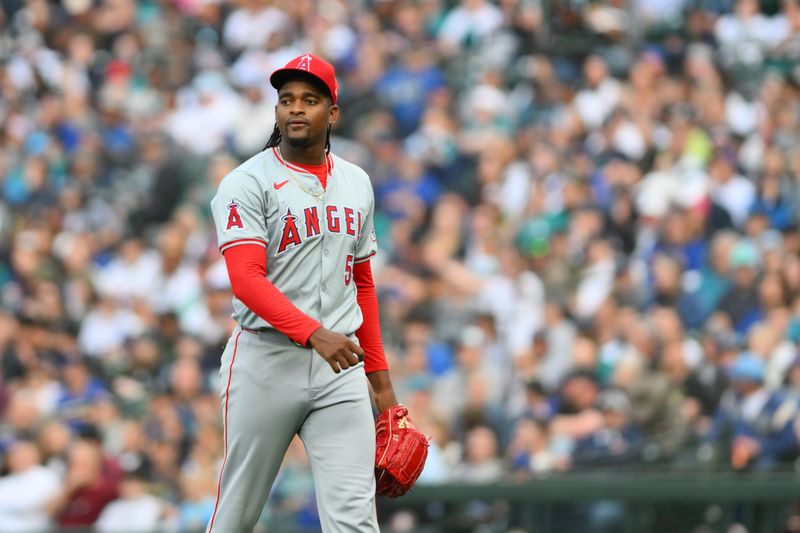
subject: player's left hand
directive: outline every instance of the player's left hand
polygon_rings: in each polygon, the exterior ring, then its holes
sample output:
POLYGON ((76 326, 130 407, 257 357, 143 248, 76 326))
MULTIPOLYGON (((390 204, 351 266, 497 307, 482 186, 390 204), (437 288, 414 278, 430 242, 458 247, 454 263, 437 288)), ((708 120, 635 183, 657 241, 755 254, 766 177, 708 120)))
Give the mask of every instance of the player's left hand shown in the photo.
POLYGON ((415 428, 408 416, 408 409, 401 405, 395 405, 381 412, 376 423, 376 458, 375 462, 376 492, 379 496, 398 497, 406 493, 416 482, 424 467, 428 451, 428 439, 419 431, 415 428))

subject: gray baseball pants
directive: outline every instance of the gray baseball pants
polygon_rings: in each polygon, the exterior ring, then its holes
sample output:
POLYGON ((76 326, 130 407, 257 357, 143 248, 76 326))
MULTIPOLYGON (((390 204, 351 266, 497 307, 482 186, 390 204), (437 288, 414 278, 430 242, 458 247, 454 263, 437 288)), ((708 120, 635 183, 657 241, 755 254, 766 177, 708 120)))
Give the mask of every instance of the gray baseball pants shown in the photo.
POLYGON ((336 374, 319 354, 311 349, 300 347, 278 332, 245 332, 237 326, 223 353, 220 370, 225 449, 214 513, 206 533, 252 533, 261 513, 286 451, 293 437, 298 434, 304 443, 313 475, 318 508, 323 532, 379 532, 375 507, 375 481, 374 477, 375 431, 367 380, 362 363, 336 374))

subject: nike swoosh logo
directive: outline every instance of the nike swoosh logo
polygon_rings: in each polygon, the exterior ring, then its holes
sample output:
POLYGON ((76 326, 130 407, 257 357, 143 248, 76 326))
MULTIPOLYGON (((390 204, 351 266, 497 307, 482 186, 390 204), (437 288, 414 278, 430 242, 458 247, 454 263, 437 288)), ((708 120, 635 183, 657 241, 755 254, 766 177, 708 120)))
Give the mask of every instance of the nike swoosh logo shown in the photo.
POLYGON ((289 180, 288 179, 280 183, 276 182, 273 183, 274 189, 277 190, 281 188, 288 183, 289 180))

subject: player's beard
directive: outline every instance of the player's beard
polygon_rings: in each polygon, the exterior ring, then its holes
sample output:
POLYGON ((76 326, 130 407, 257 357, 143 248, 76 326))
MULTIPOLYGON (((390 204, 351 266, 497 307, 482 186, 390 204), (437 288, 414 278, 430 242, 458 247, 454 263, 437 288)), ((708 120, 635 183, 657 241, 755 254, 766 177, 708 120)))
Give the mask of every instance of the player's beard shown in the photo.
POLYGON ((292 148, 309 148, 317 145, 324 146, 325 141, 324 137, 320 138, 308 134, 299 136, 291 136, 287 134, 282 136, 292 148))
POLYGON ((288 144, 294 148, 303 148, 307 147, 311 145, 310 138, 309 136, 299 137, 292 137, 288 136, 285 137, 288 144))

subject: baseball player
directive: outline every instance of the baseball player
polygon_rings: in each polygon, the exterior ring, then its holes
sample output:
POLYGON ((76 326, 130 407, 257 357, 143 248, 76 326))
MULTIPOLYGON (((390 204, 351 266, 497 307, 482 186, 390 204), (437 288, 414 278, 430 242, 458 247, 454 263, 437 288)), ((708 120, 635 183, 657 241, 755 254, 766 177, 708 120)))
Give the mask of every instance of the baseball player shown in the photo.
POLYGON ((375 471, 376 435, 368 384, 372 387, 379 412, 395 410, 397 405, 381 343, 377 300, 369 262, 377 249, 373 220, 374 198, 369 178, 363 170, 329 152, 330 129, 339 115, 334 67, 318 57, 305 53, 271 75, 270 82, 277 89, 276 126, 266 148, 224 177, 211 204, 220 248, 223 252, 232 287, 236 328, 223 353, 220 372, 224 431, 224 453, 216 503, 207 533, 251 533, 259 517, 290 441, 298 433, 305 445, 312 469, 322 526, 325 531, 379 532, 374 503, 376 487, 375 471))

